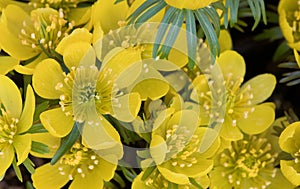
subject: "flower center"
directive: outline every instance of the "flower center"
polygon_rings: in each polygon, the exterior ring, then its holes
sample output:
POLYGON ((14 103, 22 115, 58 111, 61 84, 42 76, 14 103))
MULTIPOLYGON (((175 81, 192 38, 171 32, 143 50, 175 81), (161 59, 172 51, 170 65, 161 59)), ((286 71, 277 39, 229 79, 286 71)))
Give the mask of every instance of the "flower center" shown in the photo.
POLYGON ((278 154, 271 154, 271 145, 266 138, 257 138, 256 136, 252 136, 247 140, 243 140, 232 142, 231 148, 224 150, 220 157, 220 162, 225 168, 223 172, 222 171, 222 176, 227 177, 229 182, 236 187, 240 186, 244 186, 245 182, 249 182, 246 186, 253 186, 257 187, 257 183, 261 183, 261 187, 258 188, 263 188, 269 185, 271 179, 275 177, 276 171, 274 162, 278 154))
POLYGON ((62 175, 69 174, 68 176, 70 180, 73 180, 74 176, 78 174, 82 177, 84 178, 87 174, 93 171, 95 167, 99 164, 99 159, 97 155, 91 150, 79 143, 75 143, 68 153, 63 156, 60 160, 59 162, 61 166, 58 167, 59 173, 62 175), (66 169, 66 165, 71 167, 71 172, 70 169, 66 169))
POLYGON ((198 150, 200 140, 199 139, 198 135, 191 135, 191 131, 186 128, 188 127, 183 126, 173 125, 171 128, 166 131, 166 138, 167 150, 166 159, 170 159, 172 165, 174 166, 178 166, 182 168, 185 167, 190 167, 194 164, 197 163, 197 159, 192 155, 198 150))
POLYGON ((300 39, 300 0, 297 1, 298 5, 298 8, 295 10, 291 11, 287 11, 287 21, 291 27, 292 29, 295 42, 298 42, 300 39))
POLYGON ((70 32, 73 27, 73 23, 67 22, 63 17, 65 16, 61 8, 59 11, 49 8, 40 8, 31 12, 31 23, 28 23, 25 21, 22 22, 23 27, 20 32, 19 37, 23 45, 32 47, 35 51, 43 51, 47 53, 53 53, 50 51, 55 49, 55 48, 62 39, 64 37, 70 32))
MULTIPOLYGON (((10 118, 6 111, 2 108, 1 107, 0 117, 0 156, 3 155, 2 149, 3 151, 4 149, 4 148, 12 144, 13 143, 13 139, 17 131, 17 126, 16 126, 19 120, 15 118, 10 118)), ((1 102, 0 105, 1 106, 1 102)))
POLYGON ((293 154, 293 156, 295 159, 294 158, 295 163, 299 163, 300 155, 300 148, 298 151, 293 154))

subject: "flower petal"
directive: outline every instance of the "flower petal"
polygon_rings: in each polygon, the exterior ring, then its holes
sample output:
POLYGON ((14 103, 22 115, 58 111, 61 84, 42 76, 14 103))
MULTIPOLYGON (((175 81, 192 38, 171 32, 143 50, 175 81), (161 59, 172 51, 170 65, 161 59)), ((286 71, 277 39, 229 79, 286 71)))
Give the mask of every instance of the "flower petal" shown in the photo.
POLYGON ((220 57, 218 58, 218 62, 223 74, 224 79, 225 78, 229 75, 227 74, 232 74, 232 77, 235 78, 243 78, 245 74, 246 69, 245 66, 245 62, 243 57, 235 51, 231 50, 227 50, 220 54, 220 57))
POLYGON ((100 176, 101 175, 101 171, 106 171, 104 170, 98 170, 99 168, 96 170, 94 170, 90 173, 85 175, 85 177, 83 177, 79 174, 76 174, 73 181, 72 182, 69 188, 72 189, 81 189, 85 188, 98 189, 102 189, 104 185, 104 183, 100 176))
POLYGON ((13 150, 12 146, 10 146, 2 150, 3 154, 4 155, 0 155, 1 166, 0 167, 0 176, 4 175, 6 171, 10 166, 14 158, 14 148, 13 150))
POLYGON ((228 30, 224 29, 220 30, 219 38, 218 39, 220 46, 220 51, 221 53, 227 50, 231 50, 232 48, 232 41, 231 36, 228 30))
POLYGON ((19 60, 16 59, 12 57, 8 56, 1 56, 0 59, 0 74, 5 75, 9 72, 13 70, 15 66, 19 65, 19 60))
POLYGON ((35 110, 35 98, 34 93, 30 85, 28 85, 27 88, 25 104, 19 121, 17 125, 18 125, 18 133, 22 133, 28 130, 31 126, 33 122, 33 118, 35 110))
POLYGON ((14 137, 13 145, 15 149, 17 156, 18 160, 17 165, 19 165, 24 162, 26 158, 27 158, 31 148, 31 136, 30 134, 26 134, 24 135, 18 135, 14 137))
POLYGON ((31 27, 31 19, 29 15, 21 8, 19 6, 13 5, 8 5, 7 7, 2 10, 2 13, 0 23, 1 32, 0 30, 1 37, 0 40, 1 48, 10 55, 15 58, 19 60, 25 60, 30 58, 33 57, 39 53, 39 51, 37 51, 30 46, 26 46, 22 44, 22 42, 19 37, 20 34, 23 27, 22 23, 25 22, 28 24, 28 27, 31 27), (18 14, 15 13, 17 12, 18 14))
POLYGON ((213 157, 219 149, 221 142, 219 137, 218 136, 218 132, 216 132, 216 130, 210 128, 204 127, 199 127, 197 130, 196 134, 199 136, 199 140, 201 141, 199 151, 200 152, 202 157, 209 158, 213 157))
POLYGON ((142 182, 142 177, 145 172, 143 170, 141 173, 134 178, 132 185, 132 189, 157 189, 153 186, 151 186, 147 185, 143 180, 142 182))
POLYGON ((28 64, 27 64, 24 66, 20 64, 16 66, 15 65, 15 70, 20 73, 26 75, 32 75, 36 66, 43 60, 49 57, 44 53, 41 53, 40 55, 28 64))
POLYGON ((281 134, 278 141, 279 144, 281 149, 286 152, 293 154, 297 152, 298 152, 299 148, 298 146, 300 142, 300 140, 297 140, 300 133, 300 122, 294 122, 286 127, 281 134))
POLYGON ((255 77, 243 84, 240 90, 243 91, 246 87, 250 86, 251 88, 251 93, 253 94, 253 98, 251 99, 251 103, 254 105, 262 102, 269 98, 274 90, 276 85, 276 79, 274 75, 270 74, 262 74, 255 77))
POLYGON ((241 140, 243 137, 243 135, 240 130, 237 126, 233 126, 232 124, 232 120, 228 115, 226 118, 225 116, 224 122, 220 131, 220 136, 227 140, 233 140, 231 141, 241 140))
POLYGON ((85 28, 77 28, 68 36, 63 38, 60 42, 56 48, 56 51, 61 54, 63 55, 66 49, 66 48, 71 46, 75 43, 81 42, 85 42, 91 44, 92 40, 92 34, 85 28))
POLYGON ((73 44, 66 47, 65 47, 63 55, 64 62, 66 66, 70 69, 73 67, 77 67, 79 66, 82 59, 86 54, 88 50, 91 46, 90 43, 84 42, 74 42, 73 44))
POLYGON ((99 160, 99 169, 96 170, 100 172, 101 179, 102 178, 106 181, 107 181, 111 180, 114 176, 116 168, 117 168, 117 163, 119 162, 111 163, 111 161, 107 161, 101 158, 99 160))
POLYGON ((149 98, 152 100, 156 100, 166 95, 169 90, 169 85, 165 81, 157 79, 151 78, 147 79, 145 79, 137 83, 133 89, 132 92, 138 92, 140 95, 142 100, 147 100, 145 99, 149 98))
POLYGON ((299 163, 294 163, 296 162, 292 161, 281 160, 280 163, 281 170, 283 175, 292 183, 297 186, 300 185, 300 173, 299 175, 300 168, 299 163))
POLYGON ((66 116, 64 112, 60 109, 62 108, 56 108, 54 109, 48 110, 41 113, 40 115, 40 119, 43 125, 53 136, 58 137, 63 137, 67 135, 71 130, 73 128, 74 122, 72 117, 70 116, 66 116))
POLYGON ((35 134, 31 134, 31 138, 33 142, 38 142, 47 145, 49 150, 49 153, 46 153, 42 154, 37 152, 31 151, 30 152, 33 156, 41 158, 52 158, 55 153, 60 145, 60 138, 55 137, 49 133, 33 133, 35 134))
POLYGON ((68 183, 69 179, 68 177, 71 172, 71 167, 69 166, 62 166, 58 163, 57 163, 54 165, 53 166, 48 163, 47 163, 36 169, 32 176, 33 184, 34 187, 40 189, 46 189, 61 188, 66 184, 68 183), (62 167, 65 173, 64 175, 60 174, 59 169, 57 169, 61 166, 62 167))
POLYGON ((20 92, 18 88, 14 82, 10 79, 7 77, 3 75, 0 75, 0 83, 2 90, 0 90, 0 102, 3 104, 6 111, 11 117, 19 119, 21 114, 22 108, 22 101, 20 92))
POLYGON ((116 98, 118 99, 118 104, 120 104, 120 106, 113 106, 113 110, 112 115, 118 119, 119 120, 125 122, 129 122, 133 121, 136 117, 140 109, 141 103, 141 99, 139 94, 137 93, 129 93, 131 94, 124 95, 120 97, 116 98))
POLYGON ((158 135, 152 135, 151 143, 150 146, 150 150, 151 156, 157 165, 160 165, 165 159, 166 154, 167 150, 167 146, 166 142, 163 137, 162 137, 158 135))
POLYGON ((257 134, 261 133, 270 127, 273 122, 274 122, 275 118, 275 111, 270 106, 262 104, 262 105, 255 106, 255 108, 254 112, 250 113, 248 118, 244 119, 245 118, 238 120, 238 127, 244 132, 248 134, 257 134))
POLYGON ((166 179, 170 181, 171 182, 178 184, 189 184, 189 178, 185 175, 180 173, 176 173, 168 169, 161 166, 157 166, 157 167, 160 172, 165 178, 166 179))
POLYGON ((36 93, 40 96, 44 98, 51 99, 57 99, 60 97, 61 93, 54 88, 58 85, 56 84, 63 82, 64 78, 63 71, 59 63, 52 59, 45 59, 37 65, 32 78, 33 86, 35 90, 36 93))

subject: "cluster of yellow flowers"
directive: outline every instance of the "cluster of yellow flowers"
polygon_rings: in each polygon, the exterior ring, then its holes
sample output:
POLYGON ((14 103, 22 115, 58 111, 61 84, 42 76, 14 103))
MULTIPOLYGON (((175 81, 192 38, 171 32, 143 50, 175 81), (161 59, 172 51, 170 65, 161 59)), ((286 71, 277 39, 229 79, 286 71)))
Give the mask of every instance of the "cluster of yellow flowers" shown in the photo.
MULTIPOLYGON (((276 77, 270 73, 261 74, 245 82, 246 63, 241 55, 232 49, 232 42, 229 32, 223 28, 219 33, 218 42, 212 49, 214 36, 204 31, 208 41, 196 38, 195 17, 202 27, 210 20, 200 16, 207 13, 213 18, 218 17, 218 22, 223 19, 222 10, 215 11, 213 5, 220 3, 225 6, 227 1, 207 0, 135 0, 131 1, 101 0, 31 0, 27 3, 11 0, 0 0, 0 48, 2 55, 0 61, 0 178, 5 179, 6 171, 12 166, 21 182, 22 178, 19 167, 22 163, 31 174, 32 185, 37 189, 70 188, 131 188, 135 189, 184 188, 238 189, 243 188, 294 188, 300 185, 300 138, 300 122, 296 122, 286 127, 278 138, 272 134, 275 118, 275 103, 265 102, 272 94, 276 85, 276 77), (33 160, 39 158, 47 159, 44 164, 34 168, 33 160), (140 14, 144 11, 142 15, 137 17, 137 24, 127 25, 134 19, 132 15, 140 14), (169 28, 168 36, 160 35, 161 28, 169 28), (22 76, 22 85, 14 80, 14 75, 22 76), (211 50, 215 49, 219 56, 215 59, 211 50), (283 152, 288 157, 282 159, 283 152), (167 20, 172 18, 172 24, 167 20)), ((281 0, 278 9, 281 29, 290 47, 294 49, 296 60, 299 60, 300 5, 298 0, 281 0)))

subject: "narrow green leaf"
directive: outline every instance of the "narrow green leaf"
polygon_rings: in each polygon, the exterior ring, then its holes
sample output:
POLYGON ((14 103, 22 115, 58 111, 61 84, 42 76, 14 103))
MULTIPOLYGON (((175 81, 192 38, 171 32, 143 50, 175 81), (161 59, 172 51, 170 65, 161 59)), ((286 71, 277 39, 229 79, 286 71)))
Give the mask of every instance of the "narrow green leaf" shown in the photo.
POLYGON ((34 163, 28 158, 23 162, 23 164, 30 174, 33 174, 35 171, 34 167, 34 163))
POLYGON ((50 163, 52 165, 54 165, 64 154, 70 150, 70 149, 78 139, 80 135, 83 125, 83 123, 81 123, 75 122, 73 127, 70 133, 65 137, 61 140, 61 142, 60 146, 54 155, 50 163))
POLYGON ((121 167, 121 169, 125 177, 128 181, 133 182, 134 179, 137 175, 136 174, 133 170, 129 170, 131 169, 125 167, 121 167))
POLYGON ((189 177, 189 180, 192 185, 199 189, 203 189, 203 187, 199 184, 196 182, 194 178, 189 177))
POLYGON ((198 9, 195 13, 196 17, 200 24, 200 25, 204 32, 207 38, 211 53, 211 63, 214 64, 216 56, 219 56, 220 52, 220 48, 217 36, 214 30, 214 29, 206 15, 205 15, 201 9, 198 9))
POLYGON ((265 7, 264 0, 259 0, 259 2, 261 10, 263 21, 266 26, 267 23, 267 19, 265 7))
POLYGON ((299 84, 300 84, 300 79, 296 79, 296 80, 289 82, 285 85, 289 86, 293 86, 299 84))
POLYGON ((149 177, 156 168, 156 166, 152 166, 147 168, 142 176, 141 180, 144 181, 149 177))
POLYGON ((161 58, 167 58, 171 50, 171 49, 175 42, 180 30, 184 20, 184 11, 177 11, 177 15, 175 16, 174 21, 173 21, 165 40, 161 50, 161 58))
POLYGON ((274 62, 279 62, 281 61, 289 55, 292 55, 293 53, 292 49, 287 45, 286 41, 283 41, 277 48, 274 54, 273 59, 274 62))
POLYGON ((19 181, 23 182, 23 180, 21 172, 19 166, 17 166, 17 163, 15 158, 14 158, 12 163, 14 171, 15 171, 16 175, 19 180, 19 181))
POLYGON ((126 184, 120 175, 116 172, 114 174, 113 180, 114 180, 119 184, 121 188, 125 188, 126 186, 126 184))
POLYGON ((129 19, 129 23, 134 23, 137 17, 151 6, 156 3, 160 1, 161 0, 146 0, 143 4, 138 7, 127 19, 128 21, 129 19))
POLYGON ((26 133, 33 133, 31 134, 36 133, 43 133, 48 132, 41 123, 36 123, 38 124, 34 124, 26 133))
POLYGON ((45 101, 37 105, 36 106, 34 114, 34 116, 33 120, 35 121, 39 120, 39 118, 40 114, 46 110, 47 110, 47 109, 49 106, 49 101, 45 101))
POLYGON ((203 10, 204 12, 210 20, 213 25, 216 32, 217 36, 219 36, 220 30, 220 19, 219 15, 213 7, 207 7, 203 8, 203 10))
POLYGON ((281 83, 285 83, 290 81, 296 79, 300 78, 300 71, 293 71, 295 72, 291 72, 286 74, 288 76, 284 78, 279 81, 281 83))
POLYGON ((27 181, 26 184, 26 189, 35 189, 30 181, 27 181))
POLYGON ((196 57, 197 36, 196 35, 196 27, 195 18, 193 12, 190 10, 186 10, 186 28, 187 32, 186 33, 188 49, 188 66, 191 70, 193 68, 195 63, 196 57))
POLYGON ((271 42, 277 40, 284 38, 283 37, 281 30, 279 26, 275 26, 277 27, 273 27, 265 30, 261 33, 255 36, 254 39, 257 40, 269 40, 271 42))
POLYGON ((163 1, 161 1, 155 5, 154 6, 150 8, 139 17, 138 16, 137 20, 134 22, 138 24, 140 23, 144 23, 145 22, 154 16, 160 11, 168 5, 163 1))
POLYGON ((168 189, 178 189, 178 184, 170 182, 168 184, 168 189))
POLYGON ((153 49, 152 54, 152 58, 156 59, 158 52, 158 50, 161 44, 161 42, 166 33, 169 26, 169 24, 173 18, 177 10, 176 8, 172 7, 170 7, 167 11, 164 17, 159 26, 158 32, 157 32, 153 49))
POLYGON ((31 151, 38 153, 43 154, 49 153, 50 151, 48 146, 42 143, 34 141, 32 141, 31 147, 31 151))
POLYGON ((298 64, 294 62, 284 62, 286 63, 281 63, 277 66, 280 68, 286 68, 295 69, 299 69, 298 64))

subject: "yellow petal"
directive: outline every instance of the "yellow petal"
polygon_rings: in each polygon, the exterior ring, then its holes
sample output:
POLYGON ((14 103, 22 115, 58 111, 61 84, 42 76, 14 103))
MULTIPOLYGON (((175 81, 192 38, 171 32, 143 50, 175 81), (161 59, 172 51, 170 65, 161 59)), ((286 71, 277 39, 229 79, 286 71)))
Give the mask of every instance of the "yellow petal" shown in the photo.
POLYGON ((73 67, 77 67, 79 66, 82 59, 86 54, 88 50, 91 46, 90 43, 84 42, 82 42, 78 41, 80 42, 75 42, 71 45, 67 46, 64 50, 63 57, 65 65, 70 69, 73 67))
POLYGON ((213 129, 205 127, 199 127, 197 130, 197 135, 199 136, 199 140, 201 141, 199 148, 199 153, 201 153, 201 157, 210 158, 214 156, 218 150, 220 146, 221 142, 217 131, 213 129))
POLYGON ((13 145, 15 149, 17 156, 18 160, 17 165, 19 165, 24 162, 26 158, 27 158, 31 148, 31 136, 30 134, 26 134, 24 135, 18 135, 14 137, 13 145))
POLYGON ((232 77, 235 78, 242 78, 244 77, 246 68, 245 67, 245 63, 244 59, 241 55, 236 52, 232 50, 227 50, 220 54, 220 56, 217 61, 219 61, 218 62, 223 74, 224 79, 225 78, 229 75, 227 74, 232 74, 232 77))
POLYGON ((60 97, 61 93, 55 89, 58 83, 62 83, 64 79, 63 71, 60 65, 53 59, 46 59, 41 62, 38 65, 35 70, 32 78, 33 86, 35 90, 36 93, 40 96, 44 98, 51 99, 57 99, 60 97))
POLYGON ((200 0, 165 0, 166 3, 171 6, 175 7, 179 9, 187 9, 196 10, 207 6, 211 4, 211 3, 217 1, 215 0, 204 0, 198 1, 200 0))
POLYGON ((117 161, 116 163, 112 163, 109 161, 103 160, 105 159, 100 158, 99 161, 99 169, 96 170, 99 171, 101 175, 101 179, 102 178, 106 181, 108 181, 112 179, 114 175, 115 171, 117 167, 117 161))
POLYGON ((230 34, 228 30, 222 29, 221 31, 220 29, 220 34, 218 39, 220 46, 220 51, 221 53, 227 50, 231 50, 232 48, 232 40, 230 34))
POLYGON ((1 166, 0 167, 0 174, 1 176, 5 174, 6 171, 10 166, 14 158, 14 148, 13 150, 12 146, 10 146, 2 150, 3 154, 4 155, 0 155, 1 166))
POLYGON ((54 109, 48 110, 41 113, 40 115, 40 119, 43 125, 53 136, 58 137, 63 137, 67 135, 71 130, 73 128, 74 122, 72 117, 70 116, 66 116, 64 112, 60 109, 62 108, 56 108, 54 109))
POLYGON ((91 7, 89 6, 85 7, 78 7, 70 9, 70 11, 68 13, 68 20, 74 21, 76 27, 77 26, 82 25, 89 21, 91 17, 91 7))
POLYGON ((60 145, 60 138, 55 137, 49 133, 33 133, 35 134, 31 134, 32 141, 41 143, 47 145, 49 150, 49 153, 42 154, 32 151, 30 151, 30 155, 31 154, 36 157, 43 158, 52 158, 55 153, 60 145))
POLYGON ((297 186, 300 185, 300 178, 299 169, 299 165, 292 161, 281 160, 280 163, 281 170, 283 175, 292 183, 297 186))
MULTIPOLYGON (((79 174, 76 174, 73 181, 72 182, 69 188, 70 189, 81 189, 85 188, 90 189, 88 188, 95 189, 102 189, 104 184, 104 183, 100 176, 102 170, 95 170, 95 169, 90 173, 86 174, 84 178, 79 174)), ((104 169, 103 171, 105 171, 104 169)))
POLYGON ((300 122, 295 122, 291 124, 287 126, 288 127, 284 129, 279 138, 278 142, 280 146, 281 149, 286 152, 293 154, 297 152, 299 150, 298 145, 296 142, 298 134, 300 133, 300 122))
POLYGON ((144 173, 144 171, 142 171, 139 175, 134 178, 132 185, 132 189, 157 189, 153 186, 150 186, 145 183, 145 182, 141 180, 144 173))
POLYGON ((267 129, 269 128, 274 121, 275 119, 275 113, 274 109, 267 105, 262 104, 262 105, 255 106, 255 108, 254 112, 250 113, 248 118, 246 119, 243 118, 243 119, 238 120, 238 127, 244 132, 248 134, 257 134, 261 133, 267 129))
POLYGON ((178 184, 189 184, 189 179, 186 175, 179 173, 177 173, 173 172, 166 168, 159 166, 157 166, 157 167, 160 172, 165 178, 166 179, 171 182, 178 184))
POLYGON ((19 61, 16 59, 12 57, 8 56, 1 56, 0 59, 0 74, 6 75, 9 72, 13 70, 15 66, 19 65, 19 61))
POLYGON ((92 35, 87 29, 83 28, 77 28, 68 36, 62 39, 61 41, 56 48, 56 51, 61 54, 64 54, 65 49, 69 46, 71 46, 75 43, 79 42, 83 42, 90 43, 91 45, 92 39, 92 35))
POLYGON ((49 57, 44 53, 41 53, 38 57, 31 62, 25 65, 24 66, 20 64, 15 66, 14 70, 15 69, 18 72, 25 75, 31 75, 33 74, 36 67, 41 61, 49 57))
POLYGON ((299 68, 300 68, 300 59, 298 51, 296 49, 292 50, 294 51, 294 55, 299 68))
POLYGON ((36 169, 34 174, 32 175, 33 185, 35 188, 42 189, 48 189, 61 188, 66 184, 68 183, 69 179, 68 177, 71 172, 71 167, 69 166, 62 166, 58 163, 57 163, 54 165, 53 166, 48 163, 47 163, 36 169), (60 174, 59 169, 58 169, 60 166, 64 169, 62 170, 66 173, 64 175, 60 174))
POLYGON ((182 110, 173 114, 173 115, 168 122, 169 127, 170 126, 177 125, 186 127, 186 130, 189 130, 191 135, 190 138, 192 135, 196 130, 199 125, 199 118, 196 112, 192 110, 182 110))
POLYGON ((272 179, 272 181, 270 185, 267 187, 271 189, 276 188, 282 188, 293 189, 295 188, 295 184, 294 186, 288 179, 290 178, 286 178, 282 173, 283 172, 279 170, 281 169, 276 169, 276 175, 274 179, 272 179))
POLYGON ((253 104, 257 104, 262 102, 266 100, 266 99, 270 97, 274 90, 276 85, 276 78, 274 75, 270 74, 262 74, 255 77, 243 84, 240 90, 242 91, 243 90, 249 85, 251 88, 251 93, 253 94, 253 98, 251 99, 251 103, 253 104))
MULTIPOLYGON (((93 38, 92 43, 95 44, 103 38, 104 34, 103 30, 102 30, 100 22, 98 22, 94 24, 93 34, 93 38)), ((100 53, 99 55, 98 53, 97 56, 100 55, 99 57, 101 57, 100 53)), ((101 47, 100 43, 98 46, 99 47, 101 47)), ((101 49, 98 50, 101 51, 101 49)))
POLYGON ((114 128, 104 117, 100 116, 98 117, 100 118, 94 118, 93 120, 87 121, 83 127, 82 134, 83 143, 88 147, 96 150, 112 148, 115 146, 120 144, 120 137, 118 133, 114 128))
POLYGON ((152 137, 150 145, 150 150, 151 156, 157 165, 159 165, 164 162, 167 150, 167 145, 165 139, 158 135, 152 135, 152 137))
POLYGON ((0 94, 0 102, 3 104, 6 111, 7 112, 8 112, 11 117, 19 119, 21 114, 22 108, 22 102, 21 95, 19 90, 13 81, 7 77, 3 75, 0 75, 0 83, 1 87, 0 94))
POLYGON ((103 29, 104 33, 108 33, 110 30, 114 30, 118 28, 119 28, 119 21, 125 21, 127 13, 129 8, 126 1, 123 1, 117 4, 114 4, 115 0, 106 0, 104 1, 98 1, 93 5, 92 9, 92 18, 93 24, 99 22, 101 23, 101 28, 103 29), (109 15, 111 16, 106 16, 109 15))
POLYGON ((23 27, 22 23, 23 23, 24 20, 28 25, 28 27, 34 26, 30 25, 31 19, 29 15, 22 9, 18 6, 14 5, 8 5, 4 10, 3 8, 2 13, 0 23, 1 32, 0 30, 1 37, 0 40, 1 48, 10 55, 15 58, 19 60, 26 60, 36 55, 41 51, 38 51, 34 49, 29 46, 22 45, 22 43, 19 37, 20 33, 20 32, 23 27), (18 14, 15 13, 17 12, 18 14))
POLYGON ((121 96, 117 98, 118 102, 118 105, 114 106, 113 105, 112 111, 113 109, 112 115, 118 119, 119 120, 125 122, 129 122, 133 121, 136 117, 140 109, 141 103, 141 99, 139 94, 137 93, 129 93, 131 94, 121 96), (120 103, 120 107, 119 105, 120 103))
POLYGON ((225 120, 220 131, 220 136, 225 139, 233 141, 240 140, 243 138, 243 135, 240 130, 237 126, 233 126, 232 123, 232 119, 228 116, 229 117, 225 117, 225 120))
POLYGON ((33 118, 35 110, 35 98, 34 93, 30 85, 28 85, 27 88, 25 104, 19 121, 17 125, 18 127, 18 133, 21 133, 26 131, 31 127, 33 120, 33 118))

